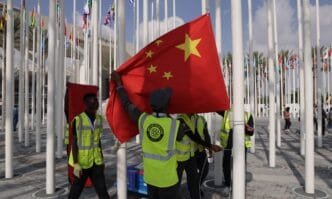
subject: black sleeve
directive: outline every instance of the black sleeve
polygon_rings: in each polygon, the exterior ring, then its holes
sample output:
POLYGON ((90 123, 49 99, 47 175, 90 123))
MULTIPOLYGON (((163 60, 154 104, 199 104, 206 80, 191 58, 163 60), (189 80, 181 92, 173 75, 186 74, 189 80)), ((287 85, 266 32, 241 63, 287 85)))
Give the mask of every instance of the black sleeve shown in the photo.
POLYGON ((116 88, 122 104, 124 108, 127 112, 132 120, 137 123, 138 123, 139 118, 142 113, 129 99, 127 94, 123 86, 119 86, 116 88))
POLYGON ((188 126, 183 123, 181 121, 180 124, 179 129, 176 140, 179 141, 181 141, 186 134, 187 131, 191 131, 188 126))
POLYGON ((76 119, 74 119, 72 123, 72 133, 74 138, 76 138, 77 134, 76 129, 76 119))
POLYGON ((198 144, 203 146, 207 148, 210 148, 211 146, 211 144, 207 142, 202 140, 200 136, 199 137, 198 133, 192 132, 192 131, 185 123, 183 119, 179 119, 180 123, 188 129, 184 131, 184 135, 187 135, 190 139, 198 144))
POLYGON ((209 134, 208 127, 207 129, 207 125, 205 122, 204 131, 204 138, 207 143, 211 145, 211 138, 209 134))
MULTIPOLYGON (((250 116, 248 121, 247 124, 248 125, 253 128, 254 126, 254 121, 252 116, 250 116)), ((251 136, 255 133, 252 131, 247 131, 246 129, 245 134, 251 136)))

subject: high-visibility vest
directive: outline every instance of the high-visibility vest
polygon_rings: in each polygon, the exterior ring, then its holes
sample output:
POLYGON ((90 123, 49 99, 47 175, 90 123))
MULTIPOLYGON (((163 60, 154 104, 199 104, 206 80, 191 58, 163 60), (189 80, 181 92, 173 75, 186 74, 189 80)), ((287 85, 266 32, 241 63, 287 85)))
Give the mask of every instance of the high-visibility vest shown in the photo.
MULTIPOLYGON (((196 115, 195 118, 195 126, 198 133, 200 137, 204 142, 205 139, 204 132, 205 124, 206 126, 206 121, 204 117, 202 116, 196 115)), ((200 145, 198 145, 198 151, 200 152, 204 151, 204 147, 200 145)))
MULTIPOLYGON (((179 162, 183 162, 189 160, 192 155, 193 145, 192 141, 186 134, 181 141, 176 141, 176 145, 177 159, 179 162)), ((180 115, 179 115, 177 119, 183 119, 187 126, 194 132, 194 125, 191 120, 191 119, 188 115, 184 114, 180 115)))
MULTIPOLYGON (((97 114, 93 125, 88 117, 84 111, 83 113, 75 117, 76 127, 77 143, 78 149, 78 162, 80 166, 84 169, 92 168, 93 164, 102 165, 103 163, 102 150, 99 145, 102 131, 103 130, 102 125, 102 116, 97 114)), ((73 156, 71 149, 69 160, 69 163, 72 167, 74 164, 73 156)))
POLYGON ((67 123, 65 129, 64 143, 67 145, 69 144, 69 126, 67 123))
MULTIPOLYGON (((221 128, 220 137, 221 145, 225 148, 226 148, 228 144, 229 132, 231 131, 232 127, 232 122, 229 115, 232 112, 226 111, 225 111, 223 119, 221 122, 221 128)), ((251 141, 250 136, 245 135, 245 146, 246 148, 250 148, 252 146, 252 142, 251 141)), ((245 123, 249 123, 248 122, 251 115, 249 112, 245 112, 245 123)))
POLYGON ((175 144, 178 131, 180 123, 178 120, 167 117, 157 117, 143 113, 139 119, 139 128, 141 139, 143 156, 144 178, 145 183, 154 186, 161 188, 164 188, 172 186, 178 183, 177 166, 176 149, 175 144))

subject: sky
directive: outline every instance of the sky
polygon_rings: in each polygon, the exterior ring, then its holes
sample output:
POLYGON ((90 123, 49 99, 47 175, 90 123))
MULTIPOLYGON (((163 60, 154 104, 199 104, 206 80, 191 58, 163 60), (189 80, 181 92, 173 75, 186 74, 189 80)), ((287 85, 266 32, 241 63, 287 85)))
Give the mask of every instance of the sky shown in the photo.
MULTIPOLYGON (((297 27, 297 15, 296 0, 276 0, 279 49, 296 49, 298 44, 297 27)), ((266 1, 267 0, 252 0, 253 14, 253 23, 254 49, 263 52, 267 51, 266 1)), ((179 25, 190 21, 201 15, 201 0, 176 0, 176 23, 179 25)), ((328 46, 332 44, 332 15, 332 0, 320 0, 321 45, 328 46)), ((222 9, 222 51, 224 54, 232 50, 231 39, 231 0, 220 0, 222 9)), ((126 4, 126 37, 128 42, 133 42, 133 34, 135 31, 134 14, 134 10, 128 0, 123 0, 126 4)), ((247 4, 248 0, 242 0, 243 30, 243 37, 245 52, 248 51, 248 9, 247 4)), ((316 23, 315 0, 310 0, 311 8, 312 44, 316 45, 316 23)), ((65 15, 68 23, 72 23, 73 13, 73 0, 65 0, 65 15)), ((81 25, 81 14, 86 0, 77 0, 76 12, 79 25, 81 25)), ((100 0, 102 3, 102 21, 113 2, 113 0, 100 0)), ((41 11, 43 15, 48 15, 48 0, 41 0, 41 11)), ((210 11, 213 25, 214 24, 215 6, 215 0, 210 0, 210 11)), ((26 0, 27 9, 32 10, 33 7, 36 7, 37 0, 26 0)), ((164 0, 160 0, 160 19, 164 19, 164 0)), ((168 0, 168 16, 172 17, 172 0, 168 0)), ((110 34, 110 29, 107 27, 103 27, 103 35, 110 34)), ((14 7, 20 7, 20 0, 14 0, 14 7)), ((142 22, 142 0, 139 1, 141 11, 140 22, 142 22)), ((153 0, 150 0, 150 7, 153 0)), ((150 25, 152 20, 150 17, 150 25)))

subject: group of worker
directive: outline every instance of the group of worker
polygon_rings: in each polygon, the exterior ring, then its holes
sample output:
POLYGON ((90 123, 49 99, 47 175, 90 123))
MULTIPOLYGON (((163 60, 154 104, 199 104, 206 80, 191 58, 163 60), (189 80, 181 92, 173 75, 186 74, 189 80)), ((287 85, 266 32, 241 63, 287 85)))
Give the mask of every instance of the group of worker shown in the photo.
MULTIPOLYGON (((148 198, 153 199, 179 199, 183 198, 182 193, 180 190, 183 172, 186 172, 188 190, 191 198, 196 199, 202 198, 204 194, 200 188, 202 183, 207 176, 209 168, 207 158, 212 156, 212 152, 218 152, 224 150, 223 169, 225 180, 223 192, 224 197, 230 194, 231 176, 232 126, 232 111, 223 111, 217 112, 223 117, 220 136, 222 146, 212 144, 208 130, 206 120, 201 116, 197 114, 180 114, 176 119, 167 114, 167 111, 172 92, 171 88, 161 88, 154 91, 150 94, 149 100, 153 113, 151 114, 140 111, 135 105, 131 103, 122 84, 121 77, 117 72, 112 72, 112 79, 116 84, 116 90, 124 108, 132 120, 137 124, 139 131, 141 140, 144 175, 144 181, 147 185, 148 198)), ((71 186, 68 198, 79 198, 87 179, 90 178, 99 198, 110 198, 105 183, 103 155, 101 145, 102 121, 102 117, 96 113, 99 107, 97 96, 93 93, 86 95, 83 100, 87 109, 75 118, 72 122, 73 141, 70 147, 69 163, 73 168, 74 180, 71 186)), ((246 113, 245 135, 246 133, 245 147, 248 148, 252 145, 249 137, 253 135, 253 117, 248 113, 246 113)))

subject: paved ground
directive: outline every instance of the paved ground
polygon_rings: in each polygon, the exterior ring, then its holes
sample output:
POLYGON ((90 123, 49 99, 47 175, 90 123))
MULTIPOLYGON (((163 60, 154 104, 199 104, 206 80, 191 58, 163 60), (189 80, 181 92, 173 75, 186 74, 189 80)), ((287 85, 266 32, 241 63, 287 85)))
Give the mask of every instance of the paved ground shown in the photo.
MULTIPOLYGON (((249 199, 273 198, 277 199, 306 198, 297 196, 292 190, 304 184, 304 158, 299 155, 299 142, 298 125, 295 121, 289 134, 282 133, 282 146, 277 151, 276 162, 277 168, 268 168, 268 140, 267 121, 261 120, 257 121, 256 132, 256 154, 248 154, 248 179, 246 195, 249 199)), ((14 170, 18 177, 8 180, 4 180, 4 133, 0 133, 0 199, 4 198, 8 199, 15 198, 19 198, 23 199, 32 198, 34 193, 41 190, 45 187, 45 142, 46 134, 42 136, 43 142, 43 148, 42 153, 36 153, 34 145, 34 136, 31 132, 31 147, 24 147, 24 143, 18 143, 17 135, 14 136, 14 170)), ((315 182, 316 188, 325 191, 331 199, 332 193, 332 135, 329 134, 324 137, 324 147, 320 149, 316 149, 315 156, 315 169, 316 175, 315 182)), ((113 144, 112 137, 106 128, 102 143, 106 161, 106 172, 107 186, 112 198, 116 198, 116 190, 114 185, 116 176, 115 163, 116 157, 114 153, 110 150, 110 146, 113 144)), ((68 186, 66 172, 66 158, 56 160, 56 187, 68 191, 68 186)), ((132 142, 128 144, 128 162, 135 162, 140 156, 140 148, 132 142)), ((205 198, 214 199, 223 198, 219 195, 220 189, 212 192, 204 188, 205 192, 205 198)), ((85 189, 81 198, 97 198, 93 189, 85 189)), ((128 198, 133 199, 145 197, 129 193, 128 198)), ((213 167, 211 164, 208 179, 213 179, 213 167)), ((186 188, 183 184, 183 193, 186 193, 186 188)), ((66 192, 60 198, 66 198, 66 192)))

